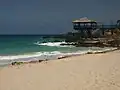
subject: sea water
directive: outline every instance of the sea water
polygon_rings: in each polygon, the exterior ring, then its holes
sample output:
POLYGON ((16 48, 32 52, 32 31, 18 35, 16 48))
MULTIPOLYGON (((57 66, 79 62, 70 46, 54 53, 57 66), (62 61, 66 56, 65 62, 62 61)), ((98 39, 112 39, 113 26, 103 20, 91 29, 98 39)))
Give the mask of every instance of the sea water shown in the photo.
POLYGON ((98 51, 107 49, 111 49, 110 48, 106 48, 90 47, 78 47, 70 46, 64 45, 66 46, 59 45, 66 42, 65 41, 64 39, 56 38, 52 38, 51 39, 52 35, 51 36, 49 35, 49 38, 44 38, 44 36, 47 37, 48 35, 1 35, 0 38, 0 65, 6 65, 14 61, 22 61, 35 60, 42 59, 40 60, 50 59, 48 60, 52 59, 56 59, 58 56, 63 55, 80 54, 84 54, 91 50, 92 51, 98 51))

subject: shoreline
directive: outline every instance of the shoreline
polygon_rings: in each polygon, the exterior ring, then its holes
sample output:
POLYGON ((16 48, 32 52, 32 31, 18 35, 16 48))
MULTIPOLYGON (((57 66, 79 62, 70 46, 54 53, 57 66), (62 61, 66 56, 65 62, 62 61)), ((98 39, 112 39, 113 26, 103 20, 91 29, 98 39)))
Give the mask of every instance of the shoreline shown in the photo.
POLYGON ((79 54, 76 54, 64 55, 58 56, 58 57, 54 59, 49 59, 41 60, 37 59, 39 60, 32 60, 24 61, 20 60, 22 61, 17 61, 11 62, 11 63, 6 65, 0 66, 0 68, 5 67, 11 66, 12 64, 12 66, 17 65, 26 64, 33 63, 34 64, 35 63, 48 62, 52 60, 52 61, 55 60, 60 60, 66 58, 74 57, 83 55, 94 54, 98 54, 107 53, 119 50, 118 48, 114 48, 110 49, 101 51, 103 50, 98 51, 100 50, 96 51, 89 51, 85 53, 81 54, 77 53, 79 54))

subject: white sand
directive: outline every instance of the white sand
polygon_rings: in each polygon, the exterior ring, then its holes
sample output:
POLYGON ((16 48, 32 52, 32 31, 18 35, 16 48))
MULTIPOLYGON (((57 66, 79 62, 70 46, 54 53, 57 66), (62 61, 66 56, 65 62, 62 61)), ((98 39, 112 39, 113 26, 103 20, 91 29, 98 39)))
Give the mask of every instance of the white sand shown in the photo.
POLYGON ((120 90, 120 51, 114 51, 116 52, 112 52, 104 54, 96 54, 79 56, 67 58, 65 59, 49 61, 47 63, 43 62, 38 64, 26 64, 18 66, 6 67, 1 70, 0 71, 0 90, 120 90))

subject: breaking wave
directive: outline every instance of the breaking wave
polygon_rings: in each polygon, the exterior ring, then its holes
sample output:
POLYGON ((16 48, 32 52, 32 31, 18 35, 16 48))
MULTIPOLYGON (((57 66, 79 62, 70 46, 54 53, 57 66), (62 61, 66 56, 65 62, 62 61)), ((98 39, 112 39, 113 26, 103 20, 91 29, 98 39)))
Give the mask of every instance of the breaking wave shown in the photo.
POLYGON ((4 56, 0 56, 0 67, 1 65, 5 65, 9 64, 14 61, 24 61, 35 60, 42 59, 40 60, 51 59, 55 59, 59 56, 64 55, 70 56, 68 55, 72 56, 86 54, 89 52, 95 53, 96 52, 102 52, 107 51, 114 50, 117 48, 105 48, 107 49, 97 50, 92 50, 92 49, 81 51, 72 52, 68 53, 69 52, 65 53, 59 51, 47 52, 38 52, 26 54, 20 55, 12 55, 4 56))
POLYGON ((44 46, 50 46, 63 47, 70 47, 70 44, 69 46, 67 45, 60 45, 62 44, 66 44, 66 42, 49 42, 43 43, 37 42, 33 44, 44 46))
POLYGON ((24 59, 28 58, 26 59, 33 58, 34 58, 42 56, 48 56, 62 54, 58 51, 55 51, 51 52, 39 52, 27 54, 19 55, 12 55, 8 56, 10 55, 6 56, 0 56, 0 61, 3 60, 15 60, 20 59, 24 59))

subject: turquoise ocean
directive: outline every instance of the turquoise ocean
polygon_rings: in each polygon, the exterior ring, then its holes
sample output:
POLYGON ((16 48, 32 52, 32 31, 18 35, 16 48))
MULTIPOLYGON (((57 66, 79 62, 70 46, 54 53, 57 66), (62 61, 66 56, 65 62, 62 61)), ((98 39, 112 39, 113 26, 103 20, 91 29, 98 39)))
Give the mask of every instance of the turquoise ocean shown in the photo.
POLYGON ((59 44, 64 43, 65 43, 65 41, 64 39, 56 38, 52 38, 52 34, 51 36, 49 35, 49 38, 44 38, 47 37, 48 37, 48 35, 1 35, 0 38, 0 65, 6 65, 14 61, 21 61, 34 60, 43 59, 41 60, 50 59, 48 60, 52 59, 56 59, 58 56, 65 55, 80 54, 84 54, 91 50, 91 51, 95 51, 100 50, 111 49, 106 47, 107 48, 90 47, 82 47, 66 46, 62 46, 59 44))

